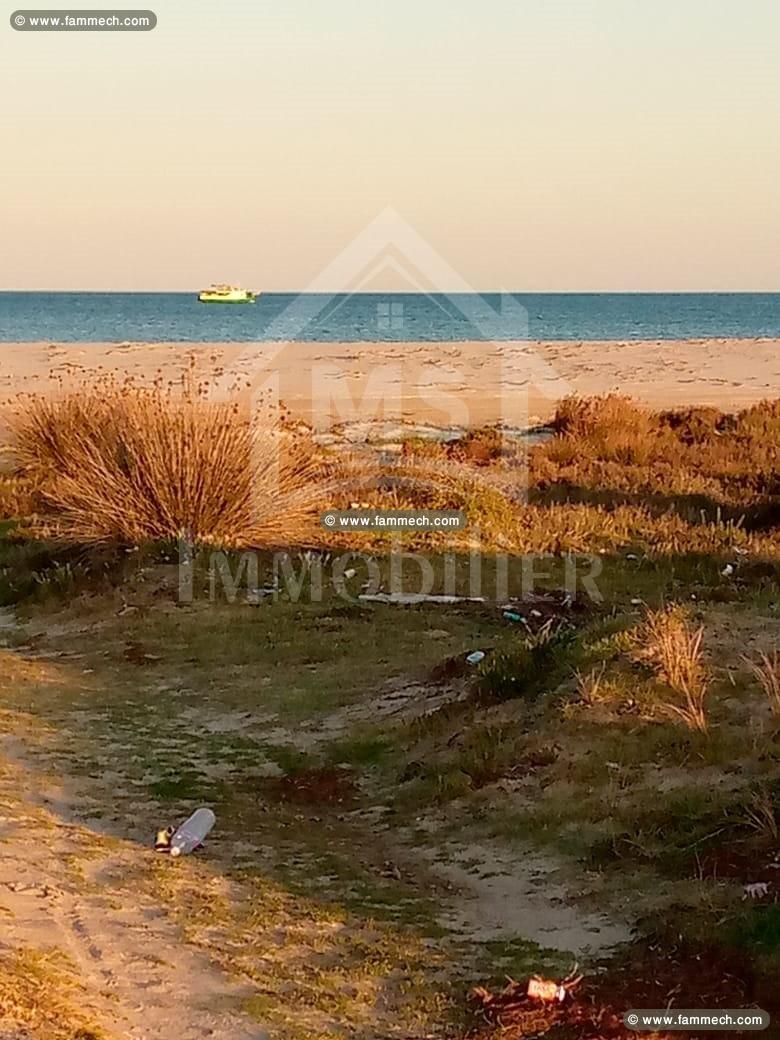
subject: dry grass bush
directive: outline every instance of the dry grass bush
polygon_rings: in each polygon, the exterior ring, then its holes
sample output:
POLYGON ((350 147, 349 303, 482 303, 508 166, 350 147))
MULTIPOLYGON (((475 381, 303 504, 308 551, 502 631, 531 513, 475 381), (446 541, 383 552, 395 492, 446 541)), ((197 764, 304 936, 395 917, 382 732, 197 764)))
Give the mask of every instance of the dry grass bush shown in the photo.
POLYGON ((780 492, 780 401, 765 401, 732 416, 712 408, 694 408, 654 413, 617 394, 586 399, 569 397, 560 403, 553 425, 556 432, 553 440, 532 450, 530 457, 531 486, 542 489, 558 483, 596 491, 608 490, 658 496, 707 496, 716 504, 730 504, 737 508, 764 503, 780 492))
POLYGON ((607 685, 605 681, 605 674, 607 667, 607 663, 603 662, 597 667, 584 674, 580 669, 575 669, 574 673, 577 694, 581 703, 587 706, 594 706, 602 701, 607 685))
POLYGON ((766 695, 773 715, 780 719, 780 653, 776 650, 770 655, 764 652, 759 653, 757 660, 742 658, 750 669, 754 677, 766 695))
POLYGON ((469 522, 485 529, 497 530, 511 527, 515 521, 516 510, 520 501, 516 485, 501 475, 483 471, 463 462, 449 461, 435 465, 404 460, 392 470, 393 477, 405 491, 411 506, 438 509, 460 509, 468 514, 469 522))
POLYGON ((722 413, 719 409, 709 406, 699 406, 661 412, 658 416, 658 422, 661 427, 671 429, 682 444, 701 444, 733 428, 736 423, 735 417, 722 413))
POLYGON ((507 439, 498 427, 487 425, 468 431, 460 437, 447 441, 433 440, 417 436, 406 438, 402 445, 402 455, 419 460, 425 458, 439 460, 448 459, 477 466, 490 466, 513 454, 513 442, 507 439))
POLYGON ((665 711, 683 721, 689 728, 702 732, 708 728, 705 704, 709 686, 709 677, 702 653, 703 626, 693 629, 688 612, 681 606, 674 604, 656 611, 649 612, 639 634, 640 641, 637 656, 651 665, 656 674, 669 688, 682 697, 683 704, 667 703, 661 705, 665 711))
POLYGON ((552 425, 559 434, 589 438, 607 434, 616 428, 649 430, 651 425, 650 412, 636 405, 630 398, 615 394, 585 398, 573 395, 562 400, 558 405, 552 425))
POLYGON ((84 386, 60 397, 31 396, 17 402, 10 419, 15 453, 24 475, 36 490, 40 523, 50 535, 84 543, 112 541, 135 543, 188 536, 197 541, 228 546, 292 544, 305 539, 315 527, 327 474, 310 445, 279 427, 243 416, 235 404, 211 401, 186 377, 180 387, 156 385, 144 388, 108 380, 84 386))
MULTIPOLYGON (((431 532, 404 535, 405 544, 440 545, 444 539, 449 545, 468 544, 477 536, 485 551, 507 551, 519 553, 609 552, 628 547, 641 547, 649 552, 673 555, 689 553, 723 555, 738 550, 753 555, 771 555, 776 549, 771 535, 763 536, 745 531, 739 524, 728 521, 692 524, 671 511, 660 516, 641 506, 619 506, 611 508, 582 502, 538 505, 525 502, 525 486, 518 482, 518 471, 475 466, 424 454, 403 455, 396 465, 384 466, 361 457, 339 460, 343 491, 329 505, 342 509, 352 505, 384 509, 459 509, 468 513, 469 525, 464 531, 445 535, 431 532)), ((368 546, 387 535, 348 533, 343 544, 368 546)))
POLYGON ((418 436, 405 437, 402 443, 402 457, 419 461, 423 459, 439 460, 446 459, 448 455, 447 442, 418 436))
POLYGON ((777 843, 780 836, 780 823, 778 819, 775 801, 771 791, 763 786, 753 792, 750 802, 745 806, 744 817, 746 825, 763 838, 766 842, 777 843))
POLYGON ((485 466, 498 461, 503 457, 506 449, 504 436, 499 428, 489 426, 485 426, 467 432, 464 436, 451 443, 449 453, 451 458, 478 466, 485 466))
POLYGON ((764 401, 749 407, 738 414, 734 427, 736 434, 744 438, 760 438, 771 442, 777 447, 780 442, 780 398, 764 401))

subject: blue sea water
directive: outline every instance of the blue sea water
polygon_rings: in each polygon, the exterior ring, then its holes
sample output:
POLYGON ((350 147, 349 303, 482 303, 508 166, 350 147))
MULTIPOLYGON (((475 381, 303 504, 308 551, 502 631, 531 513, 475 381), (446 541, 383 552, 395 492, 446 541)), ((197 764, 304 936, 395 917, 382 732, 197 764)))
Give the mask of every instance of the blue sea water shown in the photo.
POLYGON ((780 337, 780 293, 592 294, 378 294, 262 294, 253 305, 202 305, 193 293, 0 292, 0 342, 66 341, 70 342, 205 341, 420 341, 533 339, 538 340, 622 340, 721 337, 780 337))

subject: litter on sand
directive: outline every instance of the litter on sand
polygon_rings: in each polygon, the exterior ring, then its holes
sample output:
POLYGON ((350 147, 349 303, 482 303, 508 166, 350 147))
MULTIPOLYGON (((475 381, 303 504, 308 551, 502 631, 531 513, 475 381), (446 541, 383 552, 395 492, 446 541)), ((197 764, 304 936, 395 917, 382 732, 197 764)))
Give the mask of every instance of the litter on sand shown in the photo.
POLYGON ((578 985, 582 980, 582 974, 577 974, 579 964, 575 964, 571 971, 562 981, 558 982, 534 975, 529 980, 527 985, 526 994, 529 999, 536 1000, 546 1003, 563 1002, 578 985))
POLYGON ((756 882, 743 885, 743 901, 747 899, 752 899, 756 900, 766 897, 769 893, 769 884, 765 882, 756 882))
POLYGON ((451 595, 437 595, 431 594, 394 592, 388 593, 360 594, 359 600, 369 602, 389 603, 399 605, 412 605, 420 603, 434 603, 443 605, 468 602, 473 603, 485 603, 484 597, 466 597, 451 595))
POLYGON ((207 808, 199 808, 180 826, 171 838, 171 845, 170 854, 174 857, 191 852, 200 847, 208 834, 214 826, 215 818, 213 811, 207 808))
POLYGON ((172 825, 157 831, 155 842, 155 851, 162 853, 169 853, 171 841, 174 831, 172 825))
POLYGON ((537 1014, 539 1009, 548 1007, 554 1015, 554 1008, 567 1002, 573 991, 582 980, 583 976, 577 973, 577 964, 563 980, 557 981, 533 974, 524 985, 510 978, 506 986, 498 992, 492 992, 482 987, 477 988, 471 992, 471 1000, 488 1022, 505 1027, 527 1021, 538 1024, 537 1014))
POLYGON ((555 981, 534 976, 528 980, 526 994, 529 999, 536 1000, 547 1003, 551 1003, 555 1001, 562 1002, 565 1000, 567 993, 563 985, 555 981))
POLYGON ((485 652, 480 650, 476 650, 466 656, 466 661, 472 665, 476 665, 480 663, 485 657, 485 652))
POLYGON ((212 810, 207 808, 199 808, 175 830, 172 826, 159 830, 156 835, 155 846, 156 851, 170 854, 173 858, 192 852, 201 847, 206 837, 214 826, 215 816, 212 810))

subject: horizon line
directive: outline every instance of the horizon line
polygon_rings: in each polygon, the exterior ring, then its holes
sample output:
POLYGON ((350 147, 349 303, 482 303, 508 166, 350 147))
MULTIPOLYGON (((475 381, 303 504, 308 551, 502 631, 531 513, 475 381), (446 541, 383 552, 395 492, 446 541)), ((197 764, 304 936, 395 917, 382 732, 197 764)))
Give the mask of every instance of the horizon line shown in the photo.
MULTIPOLYGON (((475 289, 469 291, 438 289, 430 290, 346 290, 338 289, 312 292, 304 289, 249 290, 263 296, 338 296, 392 296, 460 296, 479 295, 508 296, 541 295, 691 295, 780 295, 780 287, 775 289, 714 288, 698 289, 475 289)), ((41 288, 0 288, 0 294, 28 294, 44 293, 59 294, 130 295, 197 295, 202 289, 185 289, 55 288, 45 287, 41 288)))

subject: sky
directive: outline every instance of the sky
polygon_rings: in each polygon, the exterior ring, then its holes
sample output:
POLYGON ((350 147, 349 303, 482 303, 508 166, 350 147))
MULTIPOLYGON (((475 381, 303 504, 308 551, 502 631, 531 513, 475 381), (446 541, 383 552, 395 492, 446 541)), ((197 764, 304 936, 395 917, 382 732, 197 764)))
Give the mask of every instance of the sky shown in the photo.
MULTIPOLYGON (((780 290, 780 4, 773 0, 370 0, 186 0, 145 0, 158 15, 158 28, 146 33, 15 33, 5 17, 1 28, 0 289, 195 290, 213 281, 230 281, 269 291, 301 290, 313 285, 370 222, 391 206, 457 274, 460 282, 478 290, 541 291, 780 290)), ((393 272, 379 265, 370 288, 395 288, 393 272)))

